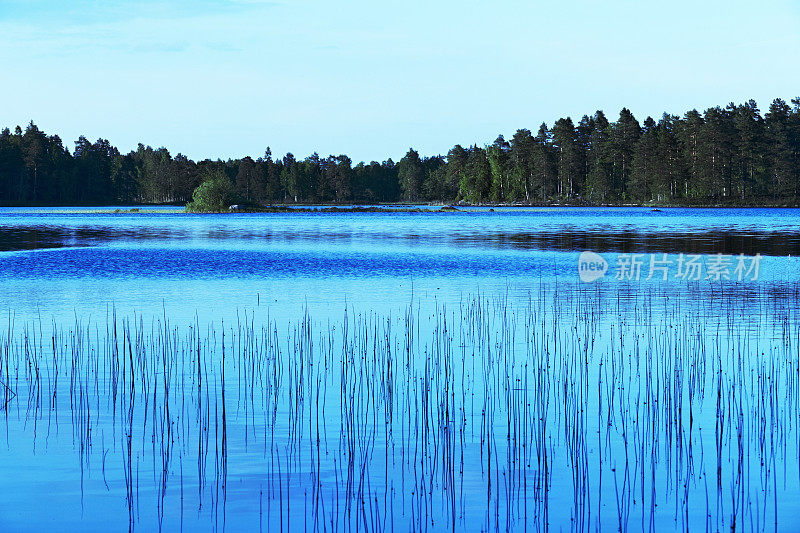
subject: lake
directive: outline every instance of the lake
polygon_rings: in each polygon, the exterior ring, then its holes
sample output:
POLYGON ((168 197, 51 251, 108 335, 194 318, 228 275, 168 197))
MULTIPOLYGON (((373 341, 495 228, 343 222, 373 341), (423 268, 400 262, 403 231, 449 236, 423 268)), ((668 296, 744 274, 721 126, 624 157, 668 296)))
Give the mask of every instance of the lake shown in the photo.
POLYGON ((800 511, 799 411, 800 349, 798 271, 800 212, 792 209, 466 208, 455 212, 329 213, 325 212, 189 215, 161 206, 136 211, 112 207, 97 210, 0 208, 0 436, 0 529, 133 530, 334 530, 647 529, 791 529, 800 511))

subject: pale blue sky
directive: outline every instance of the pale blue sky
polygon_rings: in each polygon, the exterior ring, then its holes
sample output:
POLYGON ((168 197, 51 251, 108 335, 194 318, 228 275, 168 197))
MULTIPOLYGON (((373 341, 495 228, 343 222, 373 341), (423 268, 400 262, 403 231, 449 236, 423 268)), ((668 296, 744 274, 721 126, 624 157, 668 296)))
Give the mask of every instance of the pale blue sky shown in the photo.
POLYGON ((510 1, 354 1, 350 2, 229 0, 114 2, 82 0, 0 0, 0 125, 24 125, 32 119, 48 133, 59 133, 71 148, 78 135, 107 138, 124 152, 142 142, 196 158, 260 156, 269 144, 275 154, 346 153, 356 160, 399 159, 410 145, 427 154, 445 153, 454 144, 490 143, 499 132, 509 136, 520 127, 536 130, 541 122, 569 115, 575 120, 600 108, 612 119, 627 105, 639 119, 755 98, 763 111, 774 97, 788 99, 800 95, 800 2, 786 0, 742 1, 510 1))

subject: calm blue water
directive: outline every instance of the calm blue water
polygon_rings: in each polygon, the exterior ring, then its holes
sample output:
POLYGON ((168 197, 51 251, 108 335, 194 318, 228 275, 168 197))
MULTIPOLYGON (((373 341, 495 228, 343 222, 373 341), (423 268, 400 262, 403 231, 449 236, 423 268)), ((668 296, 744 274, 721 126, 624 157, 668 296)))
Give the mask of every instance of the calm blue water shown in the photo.
POLYGON ((23 317, 33 314, 104 313, 108 303, 125 310, 159 311, 164 307, 177 316, 210 307, 213 314, 263 301, 294 311, 306 302, 316 307, 364 304, 365 308, 395 308, 408 302, 413 288, 417 295, 455 301, 466 292, 507 290, 521 297, 542 279, 576 280, 578 254, 587 249, 604 255, 611 269, 603 282, 613 282, 613 268, 619 253, 661 254, 666 253, 676 262, 679 253, 763 255, 759 281, 797 281, 797 270, 789 256, 800 256, 800 215, 789 209, 665 209, 658 213, 647 209, 476 209, 458 213, 407 213, 190 215, 160 212, 154 207, 142 214, 88 214, 7 208, 0 210, 0 261, 0 310, 12 309, 23 317))
POLYGON ((791 209, 481 208, 452 213, 327 213, 187 215, 170 208, 147 208, 138 213, 86 213, 84 209, 0 209, 0 340, 0 368, 3 438, 0 442, 0 530, 40 529, 57 523, 68 530, 143 529, 295 530, 340 528, 465 530, 550 528, 565 529, 729 529, 734 521, 751 529, 792 530, 787 518, 799 512, 798 446, 798 284, 800 212, 791 209), (591 283, 581 282, 579 256, 588 250, 607 263, 606 274, 591 283), (130 340, 109 341, 109 315, 135 320, 130 340), (220 408, 227 405, 226 462, 221 466, 220 408), (125 341, 141 349, 127 359, 125 341), (136 376, 118 374, 128 361, 136 376), (353 427, 347 414, 366 417, 353 427), (228 397, 222 400, 223 366, 228 397))

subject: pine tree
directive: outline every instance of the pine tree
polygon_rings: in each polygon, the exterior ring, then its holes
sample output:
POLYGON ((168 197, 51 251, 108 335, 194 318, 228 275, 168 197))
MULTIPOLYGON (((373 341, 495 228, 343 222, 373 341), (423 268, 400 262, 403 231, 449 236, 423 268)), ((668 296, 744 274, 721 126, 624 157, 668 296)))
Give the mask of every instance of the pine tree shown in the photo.
POLYGON ((398 162, 398 177, 403 196, 406 201, 415 201, 420 198, 421 186, 424 180, 424 174, 422 162, 418 153, 413 149, 409 149, 405 156, 398 162))
POLYGON ((492 182, 490 196, 491 201, 498 202, 514 199, 510 190, 510 176, 511 172, 509 151, 510 147, 509 143, 500 134, 491 146, 487 147, 486 151, 490 167, 492 182))
POLYGON ((684 120, 680 122, 680 128, 678 132, 678 137, 680 141, 684 160, 688 175, 686 182, 685 198, 689 199, 695 199, 702 195, 702 191, 699 187, 701 171, 700 154, 700 140, 702 136, 703 123, 703 118, 697 110, 691 110, 685 114, 684 120))
POLYGON ((615 198, 620 198, 624 200, 627 198, 626 189, 632 170, 632 163, 634 150, 641 133, 640 125, 633 115, 627 108, 622 108, 618 121, 612 126, 613 160, 612 189, 615 198))
POLYGON ((629 198, 636 201, 648 202, 652 200, 663 201, 668 194, 668 186, 663 180, 664 174, 658 156, 658 128, 655 122, 651 117, 647 117, 643 125, 641 136, 635 146, 632 164, 632 168, 626 188, 629 198))
POLYGON ((534 177, 532 189, 543 202, 552 197, 556 194, 558 183, 556 156, 556 151, 552 144, 551 134, 546 125, 542 123, 534 140, 535 141, 532 160, 533 158, 534 177))
POLYGON ((609 201, 613 198, 613 162, 612 129, 603 112, 598 110, 593 117, 593 127, 589 142, 587 158, 589 162, 589 171, 587 178, 586 195, 592 202, 601 203, 609 201))
POLYGON ((773 198, 790 198, 795 199, 797 195, 797 166, 796 149, 792 142, 792 127, 790 115, 790 108, 784 100, 776 99, 771 104, 769 110, 765 115, 765 135, 769 145, 768 156, 768 164, 770 180, 769 184, 773 198))
POLYGON ((663 174, 662 180, 666 183, 668 199, 672 200, 686 197, 688 188, 688 180, 681 145, 678 139, 678 132, 680 121, 679 117, 664 113, 658 124, 658 149, 657 156, 660 162, 663 174))
POLYGON ((764 124, 755 100, 750 100, 746 103, 738 106, 734 110, 734 124, 737 134, 734 145, 733 167, 734 195, 742 200, 754 195, 764 195, 766 191, 765 175, 764 132, 764 124))
POLYGON ((534 163, 535 159, 536 142, 529 130, 525 129, 519 129, 514 135, 510 143, 510 149, 509 153, 511 169, 510 187, 514 198, 524 198, 526 202, 531 202, 531 192, 535 178, 535 167, 534 163))
POLYGON ((568 117, 557 120, 553 129, 553 143, 558 155, 558 185, 557 196, 564 198, 572 198, 575 196, 580 167, 580 160, 578 155, 579 149, 577 142, 577 134, 573 123, 571 119, 568 117))
POLYGON ((467 163, 469 152, 460 145, 456 145, 448 152, 446 162, 444 177, 446 181, 446 188, 448 191, 448 198, 453 198, 460 194, 460 185, 466 174, 467 163))
POLYGON ((490 164, 485 150, 474 145, 469 151, 464 175, 461 181, 460 188, 461 196, 467 200, 474 203, 479 203, 488 199, 491 190, 492 182, 492 177, 490 164))

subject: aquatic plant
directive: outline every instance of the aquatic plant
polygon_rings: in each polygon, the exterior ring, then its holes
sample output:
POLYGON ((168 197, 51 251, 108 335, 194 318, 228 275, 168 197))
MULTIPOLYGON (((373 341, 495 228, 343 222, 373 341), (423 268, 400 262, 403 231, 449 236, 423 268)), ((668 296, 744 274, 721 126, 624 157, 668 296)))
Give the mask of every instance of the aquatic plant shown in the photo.
POLYGON ((113 309, 101 324, 77 316, 73 324, 15 324, 11 314, 0 336, 0 400, 10 455, 31 442, 43 455, 67 448, 76 456, 86 501, 103 491, 120 496, 119 516, 132 528, 224 527, 272 530, 549 530, 777 529, 797 512, 800 479, 798 394, 800 390, 797 288, 688 285, 677 298, 672 287, 616 287, 562 284, 543 285, 532 295, 467 296, 455 307, 418 299, 396 316, 345 309, 339 321, 321 322, 307 311, 296 320, 278 323, 264 307, 240 311, 236 323, 174 324, 167 315, 119 317, 113 309))

